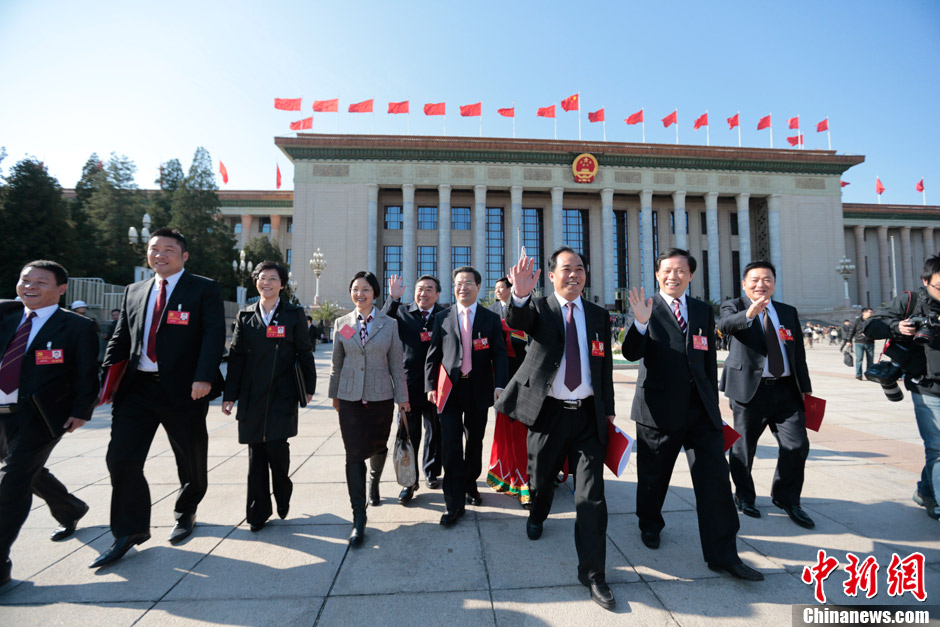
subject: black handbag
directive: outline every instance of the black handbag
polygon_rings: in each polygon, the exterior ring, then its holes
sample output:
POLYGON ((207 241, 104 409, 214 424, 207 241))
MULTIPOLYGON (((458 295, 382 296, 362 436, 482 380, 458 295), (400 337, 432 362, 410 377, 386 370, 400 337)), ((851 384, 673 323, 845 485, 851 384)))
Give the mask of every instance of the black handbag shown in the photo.
POLYGON ((848 351, 843 351, 843 359, 845 366, 850 367, 854 367, 854 360, 852 354, 848 351))
POLYGON ((867 380, 873 381, 882 385, 889 385, 896 382, 901 376, 903 371, 900 366, 890 361, 881 361, 870 366, 865 372, 865 376, 867 380))

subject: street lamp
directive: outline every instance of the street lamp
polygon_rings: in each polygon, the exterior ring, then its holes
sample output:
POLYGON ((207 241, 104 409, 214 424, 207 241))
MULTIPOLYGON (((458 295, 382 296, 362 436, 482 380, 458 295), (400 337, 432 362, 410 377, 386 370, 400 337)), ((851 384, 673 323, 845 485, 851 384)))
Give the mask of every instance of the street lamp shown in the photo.
POLYGON ((233 260, 232 263, 233 272, 235 273, 240 284, 236 289, 237 295, 237 302, 240 308, 245 305, 247 297, 247 280, 253 269, 254 264, 250 261, 246 261, 246 256, 243 248, 239 254, 239 260, 233 260))
POLYGON ((843 257, 838 263, 835 270, 844 280, 844 303, 846 307, 851 307, 851 302, 849 294, 849 288, 848 281, 850 276, 855 272, 856 266, 847 257, 843 257))
POLYGON ((327 265, 324 254, 317 248, 309 262, 311 268, 315 274, 316 278, 316 288, 314 300, 314 304, 320 304, 319 297, 319 280, 322 273, 325 269, 327 265))
MULTIPOLYGON (((151 226, 151 218, 149 213, 145 213, 142 219, 142 227, 139 233, 135 226, 130 226, 128 230, 128 238, 129 242, 134 248, 136 253, 142 255, 146 255, 146 245, 151 236, 150 228, 151 226)), ((137 282, 148 279, 153 275, 153 271, 145 265, 140 267, 139 265, 134 267, 134 281, 137 282)))

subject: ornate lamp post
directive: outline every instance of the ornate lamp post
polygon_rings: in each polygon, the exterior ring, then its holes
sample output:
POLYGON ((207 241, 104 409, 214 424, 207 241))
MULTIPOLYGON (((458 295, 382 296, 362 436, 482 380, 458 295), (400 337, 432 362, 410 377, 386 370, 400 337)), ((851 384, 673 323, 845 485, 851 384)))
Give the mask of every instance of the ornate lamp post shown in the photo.
POLYGON ((846 307, 851 307, 851 303, 849 293, 849 287, 848 283, 849 277, 856 271, 856 266, 847 257, 843 257, 838 263, 835 269, 836 273, 842 277, 844 281, 844 303, 846 307))
MULTIPOLYGON (((129 242, 140 256, 146 256, 146 246, 151 236, 150 228, 152 223, 149 213, 145 213, 142 219, 142 227, 139 233, 136 227, 132 225, 128 230, 128 238, 129 242)), ((135 282, 147 279, 153 275, 153 271, 145 265, 141 266, 135 266, 134 271, 134 278, 135 282)))
POLYGON ((327 265, 324 254, 317 248, 309 262, 311 268, 315 274, 316 278, 316 288, 314 300, 314 304, 320 304, 319 295, 319 280, 322 273, 325 269, 327 265))
POLYGON ((237 302, 240 308, 245 306, 247 297, 247 281, 253 269, 254 264, 250 261, 246 261, 246 256, 243 248, 239 254, 239 260, 233 260, 232 264, 233 272, 236 274, 239 285, 237 288, 237 302))
POLYGON ((288 276, 287 288, 288 287, 292 298, 299 303, 299 298, 297 298, 297 291, 298 283, 293 277, 293 273, 289 271, 288 276))

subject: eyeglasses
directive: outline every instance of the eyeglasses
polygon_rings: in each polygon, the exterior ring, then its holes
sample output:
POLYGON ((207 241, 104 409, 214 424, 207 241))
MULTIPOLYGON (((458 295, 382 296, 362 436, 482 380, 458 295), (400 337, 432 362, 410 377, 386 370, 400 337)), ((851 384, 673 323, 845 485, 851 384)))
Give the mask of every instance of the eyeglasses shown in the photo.
POLYGON ((456 289, 460 289, 474 287, 476 287, 478 284, 474 282, 457 282, 454 284, 456 289))
POLYGON ((940 285, 936 285, 930 284, 928 282, 928 286, 934 289, 939 290, 940 290, 940 285))

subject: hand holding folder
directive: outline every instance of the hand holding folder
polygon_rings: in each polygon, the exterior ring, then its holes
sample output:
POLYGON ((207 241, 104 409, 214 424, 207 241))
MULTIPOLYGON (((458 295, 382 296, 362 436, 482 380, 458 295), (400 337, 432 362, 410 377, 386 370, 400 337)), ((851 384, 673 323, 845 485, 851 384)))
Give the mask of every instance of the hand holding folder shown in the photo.
POLYGON ((437 405, 436 405, 438 413, 441 413, 446 404, 448 398, 452 388, 452 384, 442 363, 439 369, 437 387, 437 405))
POLYGON ((635 440, 615 425, 612 421, 608 421, 608 442, 605 460, 605 465, 619 478, 628 464, 634 445, 635 440))
POLYGON ((127 366, 127 360, 123 360, 110 366, 104 378, 98 400, 98 405, 100 405, 113 402, 113 396, 117 389, 123 376, 127 366))

